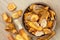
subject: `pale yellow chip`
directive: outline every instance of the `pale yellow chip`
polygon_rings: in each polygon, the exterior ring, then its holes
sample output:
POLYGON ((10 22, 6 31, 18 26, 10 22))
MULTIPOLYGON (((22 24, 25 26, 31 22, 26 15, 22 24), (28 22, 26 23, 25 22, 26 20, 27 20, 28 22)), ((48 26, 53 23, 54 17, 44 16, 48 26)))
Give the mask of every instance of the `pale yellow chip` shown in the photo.
POLYGON ((46 28, 47 29, 43 29, 43 32, 46 34, 51 34, 53 32, 51 30, 46 28))
POLYGON ((16 5, 13 3, 9 3, 8 6, 8 10, 10 11, 14 11, 16 9, 16 5))
POLYGON ((14 19, 19 18, 22 14, 22 10, 20 10, 16 11, 16 12, 12 14, 12 16, 14 19))
POLYGON ((20 35, 25 39, 23 40, 30 40, 31 39, 29 35, 26 33, 24 29, 23 29, 19 31, 20 35))
POLYGON ((52 10, 49 10, 51 15, 51 20, 55 20, 54 16, 57 14, 52 10))
POLYGON ((12 22, 12 18, 7 15, 7 13, 3 13, 2 16, 3 20, 8 23, 11 23, 12 22))
POLYGON ((32 14, 31 19, 31 21, 38 21, 39 17, 38 15, 32 14))
POLYGON ((41 26, 37 26, 32 22, 28 21, 27 23, 29 26, 30 27, 31 27, 37 30, 41 31, 43 28, 41 26))
POLYGON ((5 11, 2 15, 3 20, 5 21, 9 18, 7 14, 6 13, 5 11))
POLYGON ((24 40, 22 36, 18 34, 15 36, 15 40, 24 40))

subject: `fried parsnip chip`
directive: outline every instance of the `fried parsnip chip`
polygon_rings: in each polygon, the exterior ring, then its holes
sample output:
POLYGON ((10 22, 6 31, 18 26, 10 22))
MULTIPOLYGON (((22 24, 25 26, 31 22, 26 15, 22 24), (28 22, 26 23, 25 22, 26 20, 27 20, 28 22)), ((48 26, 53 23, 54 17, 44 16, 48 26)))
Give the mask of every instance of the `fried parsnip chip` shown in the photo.
POLYGON ((34 21, 38 21, 39 17, 38 15, 32 14, 32 15, 30 20, 34 22, 34 21))
POLYGON ((7 23, 7 25, 5 29, 5 30, 14 34, 15 33, 17 33, 17 31, 14 24, 12 23, 7 23))
POLYGON ((49 29, 45 28, 44 30, 43 28, 43 32, 46 34, 51 34, 53 32, 49 29))
POLYGON ((9 27, 11 29, 15 29, 15 25, 12 23, 7 23, 7 27, 9 27))
POLYGON ((11 23, 12 22, 12 18, 7 15, 7 13, 3 13, 2 16, 3 20, 8 23, 11 23))
POLYGON ((12 18, 17 19, 15 18, 19 18, 22 14, 22 10, 20 10, 16 11, 16 12, 12 14, 12 18))
POLYGON ((43 29, 41 26, 37 26, 32 22, 28 21, 27 23, 29 26, 30 27, 40 31, 43 29))
POLYGON ((49 10, 49 11, 51 15, 51 20, 55 20, 54 15, 55 17, 55 12, 53 10, 49 10))
POLYGON ((33 28, 31 28, 30 27, 29 32, 37 31, 33 28))
POLYGON ((24 38, 19 34, 18 33, 15 37, 15 40, 24 40, 24 38))
POLYGON ((31 39, 26 33, 23 29, 19 31, 20 35, 26 40, 31 40, 31 39))
POLYGON ((9 3, 8 6, 8 10, 10 11, 14 11, 16 9, 16 5, 13 3, 9 3))

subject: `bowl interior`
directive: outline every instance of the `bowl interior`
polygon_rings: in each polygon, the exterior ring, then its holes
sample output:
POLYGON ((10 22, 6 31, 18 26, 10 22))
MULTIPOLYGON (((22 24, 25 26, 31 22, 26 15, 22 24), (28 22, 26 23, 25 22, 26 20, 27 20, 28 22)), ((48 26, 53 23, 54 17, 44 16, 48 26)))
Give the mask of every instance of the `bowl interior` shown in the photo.
MULTIPOLYGON (((28 12, 29 11, 28 8, 33 4, 29 5, 26 9, 23 14, 22 20, 25 30, 32 36, 39 37, 40 36, 37 36, 34 35, 28 32, 28 30, 24 22, 24 14, 28 12)), ((32 3, 34 4, 41 5, 45 7, 48 6, 49 8, 50 9, 54 11, 50 6, 44 3, 32 3)), ((56 25, 56 15, 55 18, 52 30, 54 30, 56 25)), ((43 35, 41 36, 40 37, 42 37, 49 36, 47 35, 43 35)))

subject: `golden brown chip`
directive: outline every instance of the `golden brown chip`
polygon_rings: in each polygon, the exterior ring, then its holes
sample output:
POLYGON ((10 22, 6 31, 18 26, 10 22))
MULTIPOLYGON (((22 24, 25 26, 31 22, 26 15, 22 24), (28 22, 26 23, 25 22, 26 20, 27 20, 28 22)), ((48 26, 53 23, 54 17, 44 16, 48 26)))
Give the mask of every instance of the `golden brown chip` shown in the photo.
POLYGON ((30 27, 29 32, 37 31, 33 28, 31 28, 30 27))
POLYGON ((24 16, 24 20, 27 21, 31 21, 32 12, 27 12, 29 13, 25 13, 24 16))
POLYGON ((50 8, 47 6, 43 8, 46 10, 48 10, 50 8))
POLYGON ((53 10, 49 10, 51 15, 51 20, 55 20, 54 15, 55 17, 55 12, 53 10))
POLYGON ((17 33, 17 31, 14 24, 12 23, 7 23, 5 30, 12 33, 17 33))
POLYGON ((30 38, 26 32, 25 33, 24 29, 23 29, 19 31, 20 35, 26 40, 30 40, 30 38))
POLYGON ((8 6, 8 10, 10 11, 14 11, 16 9, 16 5, 13 3, 9 3, 8 6))
POLYGON ((47 20, 49 16, 49 12, 47 11, 43 12, 42 13, 42 18, 46 19, 47 20))
POLYGON ((22 14, 22 10, 18 10, 18 11, 12 14, 12 17, 15 18, 19 18, 22 14))
POLYGON ((7 23, 7 27, 11 28, 9 29, 14 29, 15 27, 16 26, 12 23, 7 23))
POLYGON ((16 29, 13 29, 12 28, 11 33, 16 34, 17 32, 17 30, 16 29))
POLYGON ((50 34, 51 35, 46 38, 49 39, 51 38, 56 34, 55 31, 51 31, 53 32, 50 34))
POLYGON ((6 22, 11 23, 12 22, 12 18, 10 17, 9 17, 6 22))
POLYGON ((30 20, 34 22, 34 21, 38 21, 39 17, 38 15, 32 14, 32 15, 30 20))
POLYGON ((44 33, 47 34, 51 34, 53 32, 51 30, 46 28, 47 29, 43 29, 44 33))
POLYGON ((17 34, 15 37, 15 40, 24 40, 24 39, 21 35, 17 34))
POLYGON ((6 13, 5 11, 2 15, 3 20, 5 21, 9 18, 7 14, 6 13))
POLYGON ((30 7, 30 9, 33 9, 33 6, 36 4, 32 4, 30 7))
POLYGON ((32 22, 28 21, 27 23, 29 26, 30 27, 40 31, 43 29, 41 26, 37 26, 32 22))
POLYGON ((48 21, 47 27, 50 28, 54 27, 53 26, 53 21, 48 21))
POLYGON ((3 20, 8 23, 11 23, 12 22, 12 18, 7 15, 7 13, 3 13, 2 16, 3 20))

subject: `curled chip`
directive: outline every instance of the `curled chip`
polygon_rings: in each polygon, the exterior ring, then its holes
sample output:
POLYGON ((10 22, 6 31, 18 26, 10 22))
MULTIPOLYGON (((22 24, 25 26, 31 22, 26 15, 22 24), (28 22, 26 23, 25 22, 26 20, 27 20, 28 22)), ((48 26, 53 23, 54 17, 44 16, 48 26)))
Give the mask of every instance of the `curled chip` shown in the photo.
POLYGON ((42 27, 41 26, 37 26, 32 22, 28 21, 27 23, 29 26, 30 27, 31 27, 37 30, 41 31, 42 29, 42 27))
POLYGON ((40 24, 41 24, 41 25, 43 28, 47 26, 47 22, 46 19, 43 19, 40 24))
POLYGON ((25 39, 23 40, 31 40, 30 35, 29 37, 27 33, 26 35, 26 31, 25 33, 24 29, 23 29, 19 31, 20 35, 25 39))
POLYGON ((33 8, 33 13, 34 11, 37 15, 38 14, 42 11, 44 11, 43 6, 41 5, 34 5, 33 8))
POLYGON ((54 15, 55 17, 55 12, 53 10, 49 10, 51 14, 51 20, 55 20, 54 15))
POLYGON ((3 20, 8 23, 11 23, 12 22, 12 18, 10 17, 5 13, 3 13, 2 16, 3 20))
POLYGON ((33 12, 27 12, 29 13, 25 13, 25 20, 28 20, 34 22, 34 21, 38 21, 39 17, 38 15, 34 14, 31 13, 33 12))
POLYGON ((30 27, 29 32, 37 31, 35 29, 31 28, 30 27))
POLYGON ((46 38, 49 40, 51 38, 56 34, 55 31, 51 31, 53 32, 46 38))
POLYGON ((31 17, 31 21, 38 21, 39 18, 38 15, 33 14, 31 17))
POLYGON ((7 31, 13 33, 17 33, 17 31, 14 24, 12 23, 7 23, 7 25, 5 29, 7 31))
POLYGON ((14 11, 16 9, 16 5, 13 3, 9 3, 8 6, 8 10, 10 11, 14 11))
POLYGON ((12 15, 13 18, 19 18, 22 14, 22 10, 19 10, 14 13, 12 15))
POLYGON ((43 29, 44 33, 47 34, 51 34, 53 32, 51 30, 46 28, 47 29, 43 29))
POLYGON ((9 29, 14 29, 15 27, 16 26, 12 23, 7 23, 7 27, 11 28, 9 29))
POLYGON ((24 16, 25 21, 29 20, 30 22, 31 20, 32 12, 27 12, 29 13, 25 13, 24 16))

